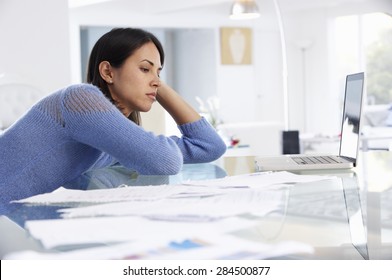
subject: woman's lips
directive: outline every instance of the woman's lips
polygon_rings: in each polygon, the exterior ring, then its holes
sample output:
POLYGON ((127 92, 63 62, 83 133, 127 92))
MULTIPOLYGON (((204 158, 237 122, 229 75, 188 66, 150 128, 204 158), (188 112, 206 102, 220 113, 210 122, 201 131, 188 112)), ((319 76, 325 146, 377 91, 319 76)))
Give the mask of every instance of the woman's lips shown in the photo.
POLYGON ((148 93, 147 96, 154 101, 156 101, 156 93, 148 93))

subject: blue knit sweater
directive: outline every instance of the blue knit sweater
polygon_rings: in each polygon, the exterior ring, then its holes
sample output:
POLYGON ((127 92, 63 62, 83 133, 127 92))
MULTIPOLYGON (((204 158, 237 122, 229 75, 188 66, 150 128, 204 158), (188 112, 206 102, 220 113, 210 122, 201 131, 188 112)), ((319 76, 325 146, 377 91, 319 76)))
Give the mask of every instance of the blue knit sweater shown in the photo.
POLYGON ((178 126, 183 137, 156 135, 146 131, 125 117, 103 94, 99 89, 91 85, 82 84, 70 86, 46 97, 36 104, 18 121, 0 135, 0 213, 4 211, 9 201, 24 198, 29 196, 52 191, 62 185, 76 178, 88 170, 107 166, 116 162, 143 175, 169 175, 178 173, 184 163, 196 163, 209 162, 218 158, 225 152, 226 146, 209 123, 203 118, 198 121, 178 126))

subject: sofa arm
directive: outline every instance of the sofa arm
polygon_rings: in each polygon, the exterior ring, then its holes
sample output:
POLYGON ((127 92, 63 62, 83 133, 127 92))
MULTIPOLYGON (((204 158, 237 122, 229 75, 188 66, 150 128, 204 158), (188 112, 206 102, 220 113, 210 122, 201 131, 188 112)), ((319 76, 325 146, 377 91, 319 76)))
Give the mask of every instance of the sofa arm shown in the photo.
POLYGON ((16 83, 10 83, 8 84, 0 84, 0 130, 5 129, 13 124, 17 120, 33 105, 40 99, 43 97, 43 93, 35 87, 29 85, 16 83))

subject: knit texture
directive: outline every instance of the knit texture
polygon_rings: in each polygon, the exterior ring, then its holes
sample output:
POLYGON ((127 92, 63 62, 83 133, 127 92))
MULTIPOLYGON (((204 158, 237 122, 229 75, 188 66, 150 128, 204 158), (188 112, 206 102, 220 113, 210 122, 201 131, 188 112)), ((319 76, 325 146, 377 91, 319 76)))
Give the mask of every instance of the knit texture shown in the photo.
POLYGON ((213 161, 221 156, 225 152, 226 146, 220 137, 205 119, 179 126, 183 137, 157 135, 146 131, 129 120, 107 99, 99 89, 91 85, 82 84, 71 86, 56 92, 40 101, 18 121, 0 135, 0 213, 5 210, 9 201, 15 200, 42 193, 49 192, 75 179, 86 171, 107 166, 117 162, 127 168, 144 175, 170 175, 178 173, 182 167, 183 163, 200 163, 213 161))

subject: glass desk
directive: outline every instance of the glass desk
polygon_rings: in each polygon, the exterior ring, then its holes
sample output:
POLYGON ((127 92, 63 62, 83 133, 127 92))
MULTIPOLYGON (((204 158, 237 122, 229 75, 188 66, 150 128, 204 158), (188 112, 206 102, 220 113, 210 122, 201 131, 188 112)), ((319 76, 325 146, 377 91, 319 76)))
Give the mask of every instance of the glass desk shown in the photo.
MULTIPOLYGON (((256 222, 253 226, 233 232, 234 236, 250 241, 271 245, 289 241, 294 241, 310 245, 315 250, 305 253, 287 253, 271 259, 359 259, 392 259, 392 175, 390 171, 392 166, 392 154, 385 151, 368 151, 361 153, 358 166, 351 171, 323 173, 309 172, 302 174, 333 175, 334 179, 307 183, 298 183, 285 189, 279 207, 274 211, 262 216, 241 215, 241 218, 252 220, 256 222)), ((87 173, 65 187, 70 188, 90 189, 115 188, 123 184, 130 186, 147 186, 169 184, 177 184, 189 180, 205 180, 254 172, 254 157, 225 157, 211 164, 203 164, 185 165, 181 173, 174 176, 139 176, 118 166, 87 173)), ((14 204, 9 215, 0 217, 0 258, 12 252, 27 250, 46 252, 42 245, 28 234, 24 227, 26 221, 56 219, 60 218, 57 210, 65 206, 27 206, 23 204, 14 204)), ((69 252, 75 248, 68 248, 49 252, 69 252)), ((101 243, 95 246, 106 246, 101 243)))

